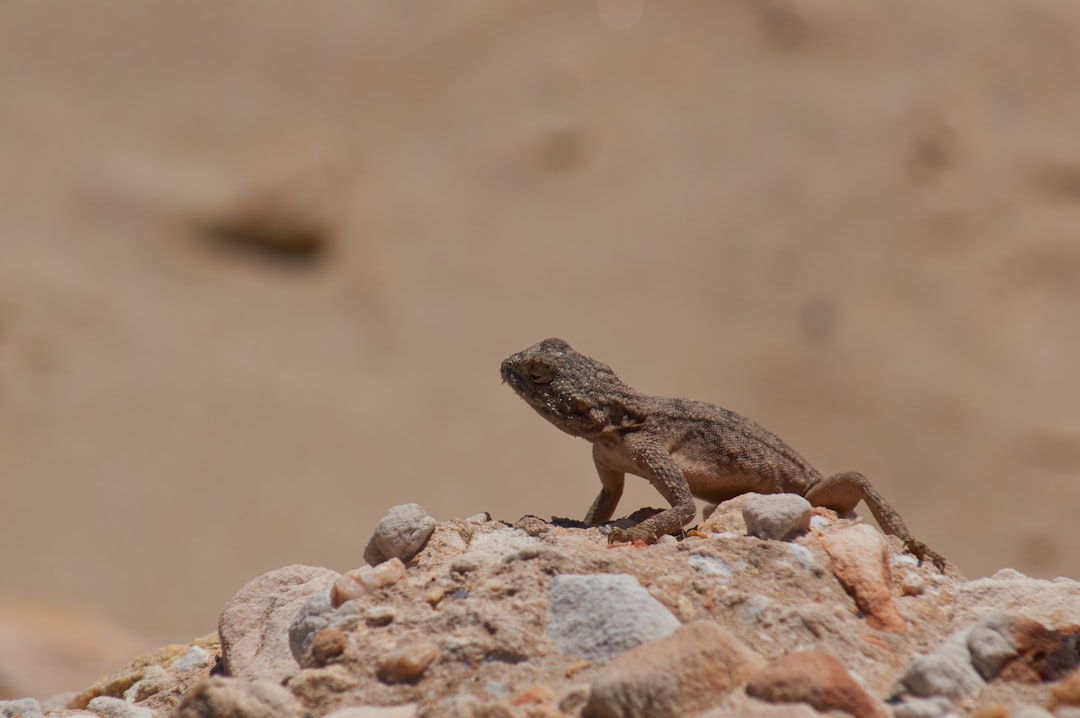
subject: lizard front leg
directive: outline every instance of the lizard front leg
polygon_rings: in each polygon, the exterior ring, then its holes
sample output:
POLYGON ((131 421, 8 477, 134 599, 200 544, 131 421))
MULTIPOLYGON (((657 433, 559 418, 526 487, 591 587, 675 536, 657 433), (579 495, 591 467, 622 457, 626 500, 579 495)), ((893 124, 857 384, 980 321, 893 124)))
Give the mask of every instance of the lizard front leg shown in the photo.
POLYGON ((897 512, 874 488, 863 474, 856 472, 848 472, 831 476, 819 482, 806 493, 805 498, 813 505, 831 509, 842 515, 850 514, 860 500, 865 502, 876 520, 885 532, 899 537, 913 554, 921 560, 929 559, 940 569, 944 570, 947 562, 943 557, 918 540, 914 538, 897 512))
POLYGON ((602 489, 591 506, 585 518, 585 523, 591 525, 598 525, 611 519, 623 492, 625 481, 625 476, 624 472, 607 468, 601 464, 594 450, 594 462, 602 485, 602 489))
POLYGON ((624 438, 626 448, 641 469, 641 473, 668 502, 671 507, 645 520, 630 529, 612 528, 609 537, 609 542, 627 542, 637 540, 653 541, 663 535, 680 531, 696 515, 696 506, 687 480, 669 452, 657 441, 643 434, 631 433, 624 438))

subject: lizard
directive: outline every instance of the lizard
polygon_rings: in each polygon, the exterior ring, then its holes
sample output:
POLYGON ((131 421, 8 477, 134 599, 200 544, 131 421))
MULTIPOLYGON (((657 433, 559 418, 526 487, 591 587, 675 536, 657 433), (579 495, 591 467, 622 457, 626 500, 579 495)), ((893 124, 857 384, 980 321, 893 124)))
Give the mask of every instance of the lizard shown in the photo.
POLYGON ((864 501, 883 530, 900 538, 912 554, 943 569, 947 563, 943 557, 913 537, 901 517, 860 472, 839 473, 826 478, 782 439, 753 421, 730 410, 706 402, 642 394, 624 383, 608 365, 577 352, 563 339, 549 338, 506 358, 499 367, 502 379, 537 412, 564 432, 592 442, 592 455, 602 488, 587 513, 585 523, 594 527, 610 521, 621 497, 627 473, 646 478, 671 506, 629 528, 610 527, 609 542, 655 541, 660 535, 679 533, 696 515, 695 497, 717 504, 747 492, 799 494, 815 506, 828 508, 843 516, 851 514, 858 503, 864 501))

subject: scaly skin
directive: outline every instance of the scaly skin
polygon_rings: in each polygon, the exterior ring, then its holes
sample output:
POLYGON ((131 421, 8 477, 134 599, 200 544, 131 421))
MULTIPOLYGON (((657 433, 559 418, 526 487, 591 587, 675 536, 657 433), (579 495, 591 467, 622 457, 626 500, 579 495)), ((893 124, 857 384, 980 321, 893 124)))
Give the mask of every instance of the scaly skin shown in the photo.
POLYGON ((899 537, 913 554, 945 568, 945 559, 912 536, 900 516, 862 474, 851 472, 825 477, 783 441, 756 423, 727 409, 703 402, 641 394, 622 382, 607 365, 581 354, 561 339, 549 338, 507 358, 501 365, 501 376, 533 409, 564 432, 590 441, 602 488, 584 521, 593 526, 610 520, 621 496, 626 472, 647 478, 672 507, 629 529, 612 528, 609 537, 611 541, 654 540, 661 535, 678 532, 696 516, 694 496, 716 504, 744 493, 792 493, 804 496, 810 503, 847 515, 863 500, 885 531, 899 537))

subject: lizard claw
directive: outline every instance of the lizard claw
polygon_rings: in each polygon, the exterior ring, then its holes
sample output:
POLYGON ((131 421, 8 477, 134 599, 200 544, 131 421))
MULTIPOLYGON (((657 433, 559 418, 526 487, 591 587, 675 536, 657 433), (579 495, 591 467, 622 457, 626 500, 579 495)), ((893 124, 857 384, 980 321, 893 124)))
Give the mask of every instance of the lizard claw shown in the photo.
POLYGON ((943 574, 946 570, 946 568, 949 564, 945 558, 931 549, 925 544, 914 539, 910 539, 906 542, 908 550, 921 561, 930 560, 943 574))

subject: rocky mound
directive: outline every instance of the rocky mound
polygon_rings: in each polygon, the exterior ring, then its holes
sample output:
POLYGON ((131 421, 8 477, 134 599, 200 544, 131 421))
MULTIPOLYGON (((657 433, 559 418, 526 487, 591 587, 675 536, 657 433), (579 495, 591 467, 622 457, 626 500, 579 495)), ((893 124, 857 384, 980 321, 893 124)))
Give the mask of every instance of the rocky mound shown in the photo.
POLYGON ((747 495, 726 503, 681 541, 668 536, 654 545, 608 545, 602 530, 567 521, 527 517, 511 525, 480 516, 438 523, 415 504, 396 507, 380 522, 364 554, 369 565, 344 574, 321 568, 289 566, 258 577, 242 588, 220 614, 219 634, 147 655, 59 707, 25 700, 0 703, 0 715, 203 716, 331 716, 335 718, 628 716, 813 715, 817 710, 862 717, 933 718, 956 715, 1080 718, 1080 582, 1033 580, 1007 568, 988 578, 968 581, 950 568, 944 573, 905 554, 899 542, 856 520, 841 519, 796 497, 747 495))

